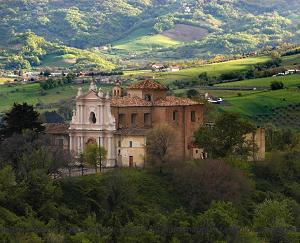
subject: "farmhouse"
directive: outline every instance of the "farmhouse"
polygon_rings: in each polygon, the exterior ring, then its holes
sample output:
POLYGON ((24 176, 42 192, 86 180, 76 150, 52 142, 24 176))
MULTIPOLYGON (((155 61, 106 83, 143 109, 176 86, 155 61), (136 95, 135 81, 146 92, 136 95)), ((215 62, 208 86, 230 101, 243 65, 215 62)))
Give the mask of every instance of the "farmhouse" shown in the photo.
MULTIPOLYGON (((174 147, 172 153, 177 159, 183 160, 187 160, 203 158, 201 149, 197 148, 193 143, 193 135, 196 130, 203 125, 204 104, 200 103, 187 98, 180 98, 167 95, 167 88, 157 82, 150 80, 145 80, 132 85, 127 90, 127 95, 123 96, 123 90, 119 82, 112 90, 112 98, 108 93, 104 94, 102 90, 97 88, 96 84, 92 80, 88 92, 84 94, 81 88, 78 89, 76 100, 76 107, 73 112, 73 116, 69 128, 64 131, 61 126, 59 129, 51 128, 59 141, 54 143, 64 146, 68 145, 69 149, 78 155, 84 151, 85 147, 89 144, 97 144, 103 146, 107 151, 107 156, 106 167, 125 166, 144 166, 146 153, 145 150, 147 132, 158 125, 163 124, 167 124, 174 129, 174 147)), ((264 143, 260 146, 264 148, 264 143)))

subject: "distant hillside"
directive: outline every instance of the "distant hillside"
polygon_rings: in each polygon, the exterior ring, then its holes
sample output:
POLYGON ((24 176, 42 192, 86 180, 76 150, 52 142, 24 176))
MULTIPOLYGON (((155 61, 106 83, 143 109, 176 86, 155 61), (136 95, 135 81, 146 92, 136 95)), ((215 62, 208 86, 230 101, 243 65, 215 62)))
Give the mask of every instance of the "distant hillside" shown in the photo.
POLYGON ((89 68, 98 68, 107 70, 111 70, 115 67, 112 63, 105 59, 102 55, 85 50, 52 43, 37 35, 32 32, 25 32, 27 33, 15 35, 6 44, 5 50, 2 51, 2 57, 0 61, 0 68, 13 69, 20 69, 43 68, 49 67, 77 69, 77 70, 89 68))
POLYGON ((84 0, 80 1, 66 0, 8 0, 2 2, 0 6, 1 21, 0 34, 0 49, 6 49, 10 41, 16 34, 31 31, 48 41, 82 49, 112 44, 112 50, 115 55, 125 54, 144 55, 145 58, 179 58, 210 57, 216 54, 233 54, 253 51, 260 48, 276 46, 281 44, 298 42, 300 37, 300 14, 298 10, 300 6, 300 0, 269 0, 265 1, 255 0, 123 0, 84 0))

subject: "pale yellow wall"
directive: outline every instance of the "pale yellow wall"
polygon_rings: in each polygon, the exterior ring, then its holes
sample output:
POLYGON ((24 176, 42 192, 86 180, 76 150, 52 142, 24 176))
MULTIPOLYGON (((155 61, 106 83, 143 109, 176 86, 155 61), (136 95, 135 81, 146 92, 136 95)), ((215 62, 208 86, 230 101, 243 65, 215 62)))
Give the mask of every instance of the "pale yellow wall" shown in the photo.
POLYGON ((193 148, 192 151, 192 159, 204 159, 203 153, 204 151, 203 149, 195 148, 193 148))
POLYGON ((143 98, 143 94, 142 90, 128 90, 127 92, 127 96, 134 97, 138 97, 143 99, 144 97, 143 98))
POLYGON ((255 140, 254 141, 256 145, 258 150, 257 150, 255 154, 250 157, 249 160, 264 160, 265 158, 265 129, 263 128, 258 128, 254 134, 247 134, 246 136, 246 140, 251 141, 255 140))
POLYGON ((116 139, 117 151, 118 165, 126 167, 129 166, 129 157, 133 155, 133 166, 142 167, 144 166, 145 158, 145 136, 134 136, 130 135, 122 136, 118 135, 116 139), (130 141, 132 141, 132 148, 128 145, 130 145, 130 141), (121 141, 121 147, 119 147, 119 141, 121 141))

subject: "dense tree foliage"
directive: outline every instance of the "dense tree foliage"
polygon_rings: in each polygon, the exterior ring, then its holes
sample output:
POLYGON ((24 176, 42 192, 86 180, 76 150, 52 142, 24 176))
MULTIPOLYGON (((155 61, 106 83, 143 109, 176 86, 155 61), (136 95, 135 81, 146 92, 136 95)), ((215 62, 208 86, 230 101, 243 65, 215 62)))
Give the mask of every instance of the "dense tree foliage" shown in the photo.
POLYGON ((214 158, 221 158, 232 155, 240 156, 246 158, 251 155, 251 152, 256 148, 251 139, 246 140, 246 135, 255 132, 255 126, 247 121, 242 119, 238 114, 228 113, 222 113, 217 119, 215 123, 212 127, 208 126, 203 128, 199 128, 195 135, 195 142, 199 147, 204 148, 205 152, 207 152, 209 157, 214 158))
MULTIPOLYGON (((143 0, 130 1, 126 0, 110 0, 104 1, 100 0, 74 1, 70 0, 48 1, 18 1, 12 0, 1 3, 0 12, 2 19, 1 33, 5 33, 0 37, 0 41, 5 43, 15 37, 17 33, 23 33, 28 30, 34 31, 35 34, 44 38, 37 37, 34 42, 28 41, 22 51, 26 60, 18 58, 17 63, 11 59, 7 65, 11 68, 18 66, 28 67, 28 65, 36 66, 41 62, 45 53, 43 46, 43 38, 48 41, 79 48, 97 47, 133 36, 153 35, 171 29, 178 24, 182 24, 201 28, 208 33, 189 43, 184 43, 177 53, 177 49, 158 50, 166 55, 181 57, 214 56, 216 54, 224 54, 249 53, 261 48, 278 46, 286 42, 296 42, 299 38, 296 19, 300 17, 297 11, 299 7, 299 1, 292 0, 289 4, 285 4, 281 1, 277 0, 270 1, 264 5, 259 1, 253 1, 249 2, 244 0, 230 1, 209 0, 211 1, 169 0, 160 1, 156 0, 147 1, 143 0), (273 2, 277 4, 269 4, 273 2)), ((90 60, 79 60, 76 66, 86 65, 90 60)), ((59 47, 58 52, 63 51, 59 47)), ((102 59, 102 64, 106 63, 102 59)))
POLYGON ((16 133, 20 134, 22 131, 27 130, 31 130, 36 132, 40 132, 44 130, 44 128, 39 120, 39 114, 38 112, 34 110, 33 106, 26 104, 28 103, 25 103, 21 104, 14 104, 11 110, 4 115, 3 120, 3 124, 1 125, 0 132, 1 137, 7 138, 16 133))

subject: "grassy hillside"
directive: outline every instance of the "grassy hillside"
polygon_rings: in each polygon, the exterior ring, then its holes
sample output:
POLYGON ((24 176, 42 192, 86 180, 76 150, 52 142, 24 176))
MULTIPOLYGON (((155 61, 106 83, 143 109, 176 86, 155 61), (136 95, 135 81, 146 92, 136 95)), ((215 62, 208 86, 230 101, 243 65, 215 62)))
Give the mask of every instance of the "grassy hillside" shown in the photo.
POLYGON ((142 76, 152 78, 153 76, 157 80, 165 84, 170 84, 177 80, 182 81, 188 81, 199 80, 198 75, 205 72, 212 77, 216 77, 222 74, 230 72, 235 72, 246 71, 254 65, 259 63, 263 63, 271 59, 268 57, 252 57, 230 61, 206 65, 190 68, 185 69, 175 72, 165 72, 161 73, 149 71, 150 70, 145 70, 131 71, 125 72, 125 75, 130 75, 134 77, 142 76))
POLYGON ((53 67, 63 69, 69 68, 78 70, 82 69, 93 68, 108 70, 115 68, 115 65, 106 59, 102 54, 71 47, 67 47, 63 45, 52 43, 37 35, 32 32, 25 32, 27 33, 15 35, 8 43, 8 46, 4 52, 2 58, 0 61, 0 68, 13 69, 25 69, 49 67, 53 67))
POLYGON ((138 50, 147 53, 154 49, 153 58, 170 58, 177 59, 199 57, 210 57, 216 54, 234 54, 254 51, 261 48, 280 45, 285 42, 293 43, 298 41, 300 34, 298 26, 300 22, 298 9, 300 5, 299 1, 293 0, 286 4, 278 0, 271 0, 266 4, 254 0, 250 2, 245 0, 225 1, 212 0, 208 1, 178 0, 137 0, 133 1, 125 0, 96 0, 74 1, 70 0, 22 1, 11 0, 2 2, 0 9, 0 13, 2 17, 2 24, 0 28, 0 47, 6 49, 9 45, 9 41, 17 33, 23 33, 27 31, 32 31, 48 41, 79 48, 88 48, 111 44, 129 52, 138 50), (159 48, 166 48, 164 51, 159 48))
MULTIPOLYGON (((62 103, 66 100, 68 100, 75 97, 77 93, 78 87, 83 87, 85 92, 88 88, 88 84, 84 85, 72 85, 70 84, 62 86, 47 90, 45 93, 41 93, 40 84, 36 83, 31 84, 12 86, 0 86, 0 113, 10 109, 14 102, 18 103, 27 102, 27 103, 35 106, 38 105, 43 105, 50 108, 46 109, 56 109, 57 105, 62 103)), ((102 89, 105 90, 110 89, 110 86, 102 86, 102 89)))
POLYGON ((295 74, 295 75, 284 76, 272 77, 262 78, 245 80, 241 81, 233 82, 218 84, 215 86, 220 87, 249 87, 247 86, 254 87, 259 87, 263 86, 264 87, 270 87, 271 82, 275 81, 282 82, 283 82, 284 86, 287 87, 294 87, 300 85, 300 76, 299 74, 295 74))

